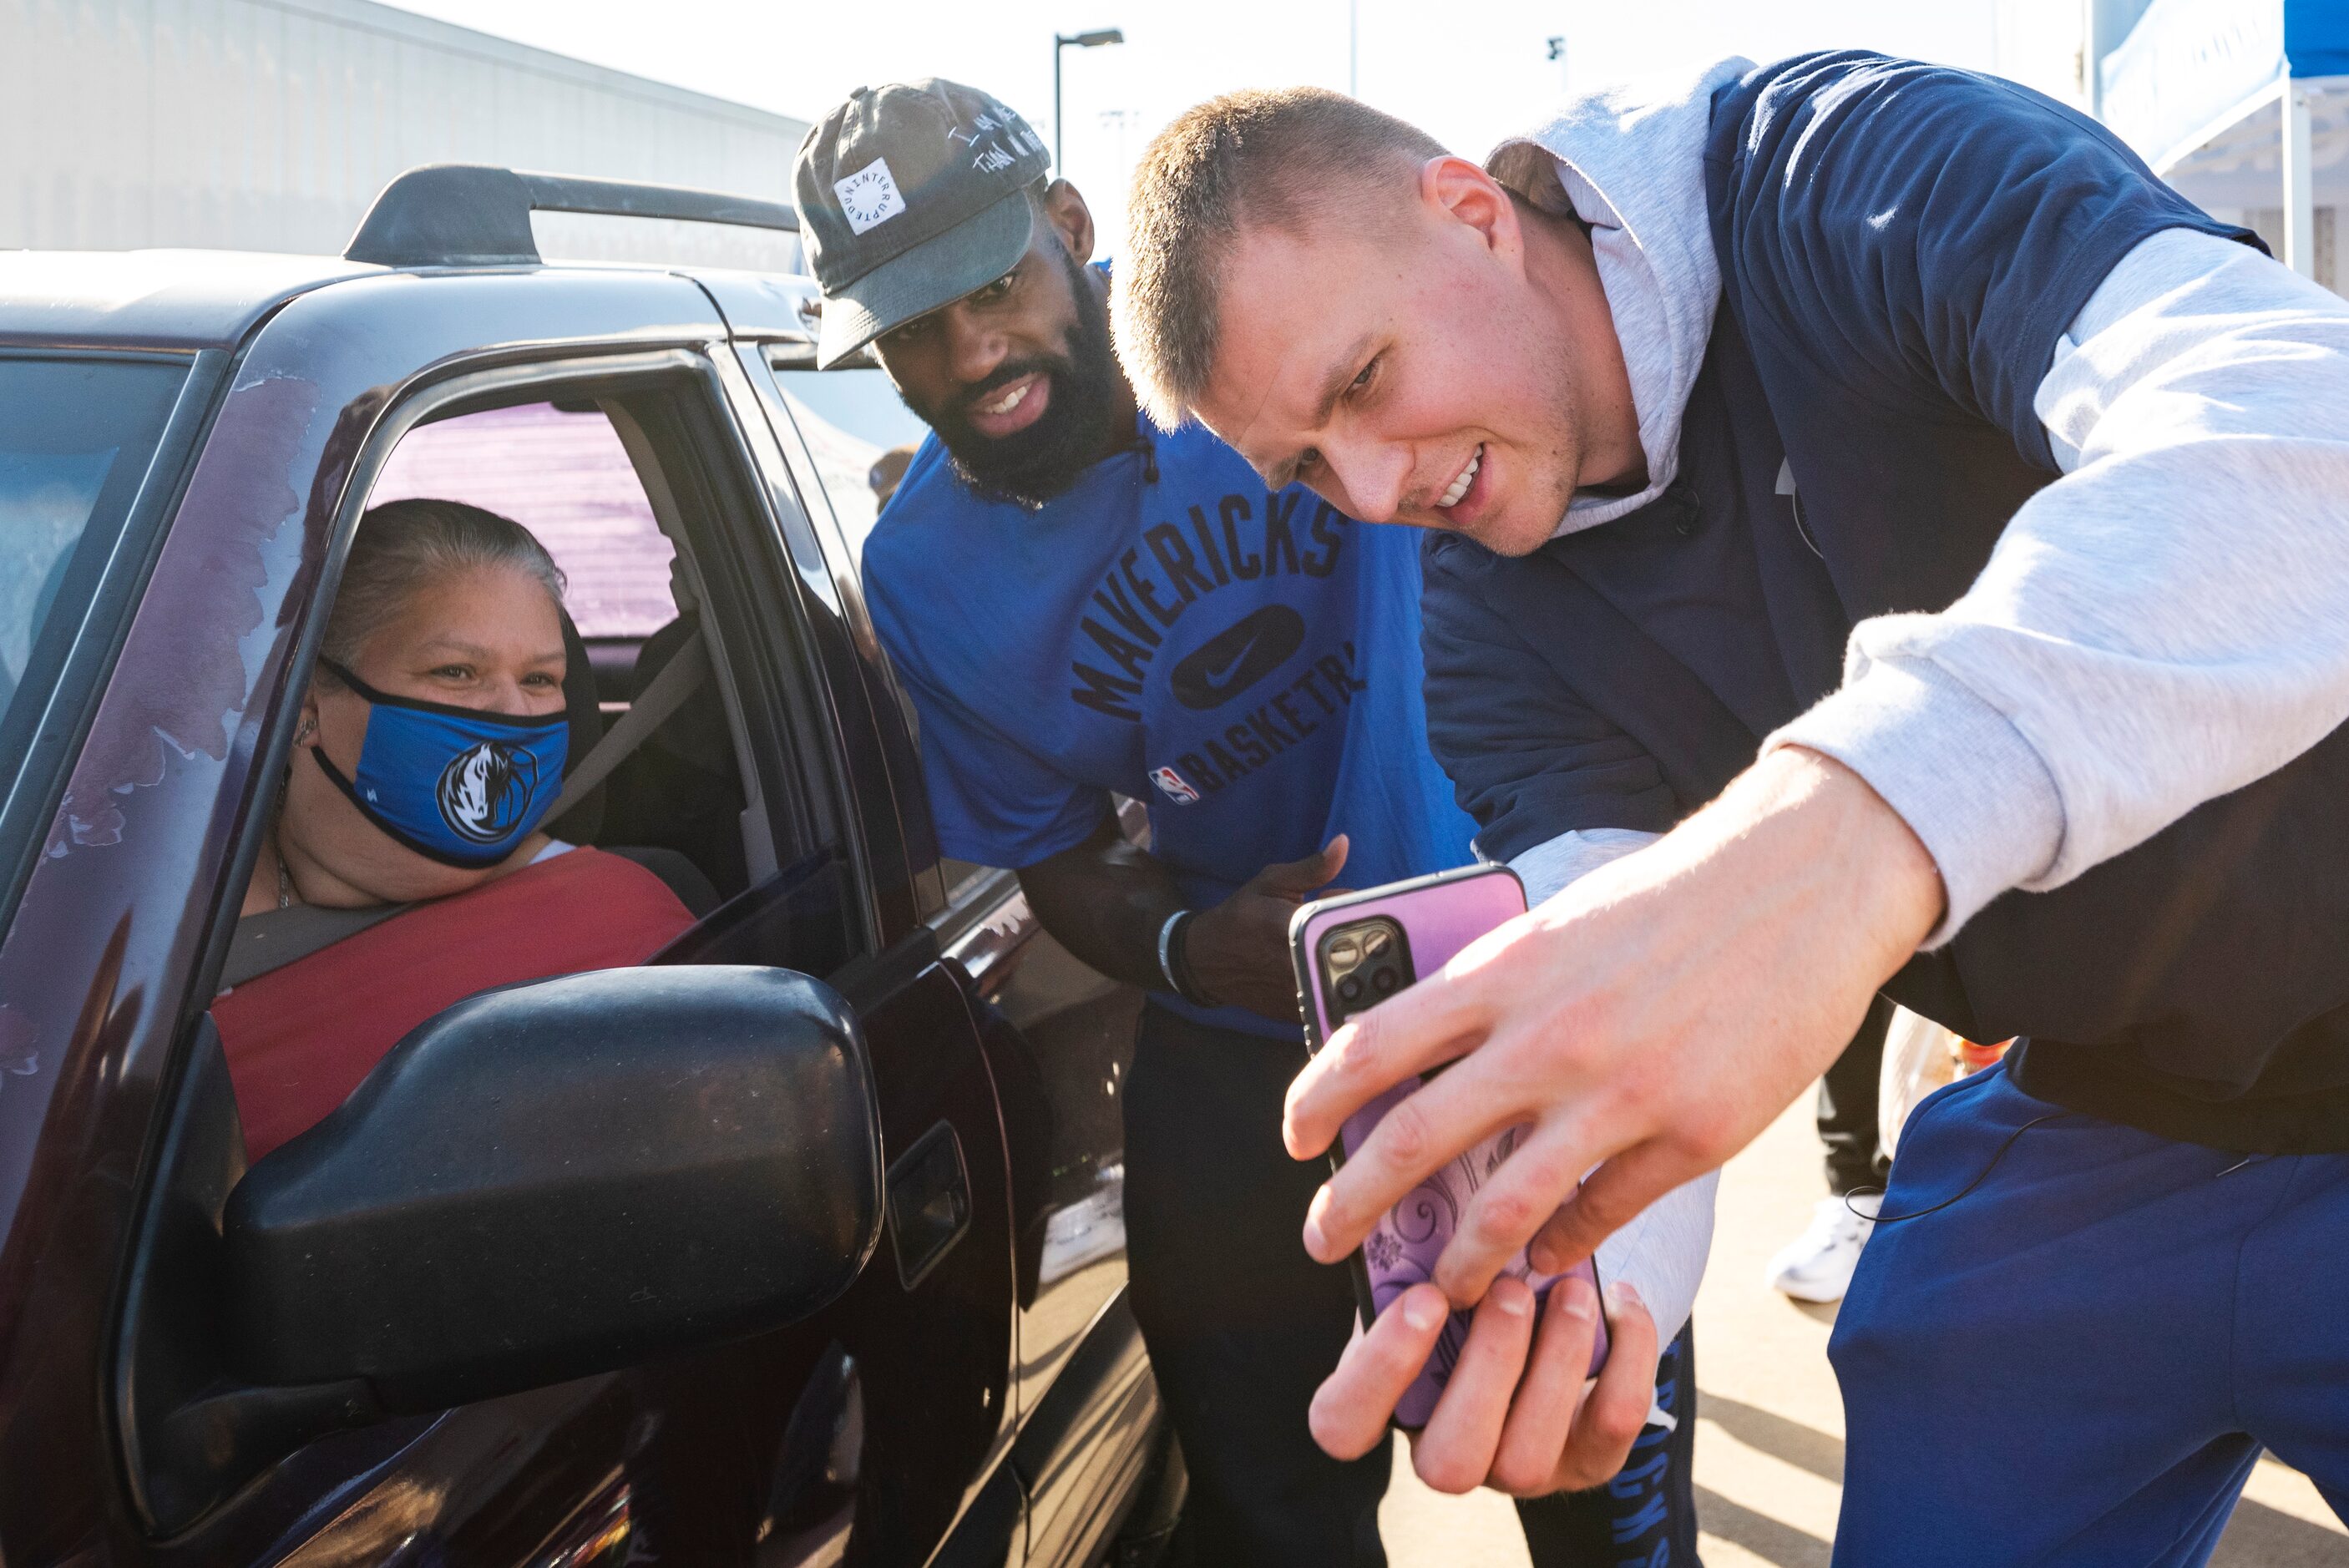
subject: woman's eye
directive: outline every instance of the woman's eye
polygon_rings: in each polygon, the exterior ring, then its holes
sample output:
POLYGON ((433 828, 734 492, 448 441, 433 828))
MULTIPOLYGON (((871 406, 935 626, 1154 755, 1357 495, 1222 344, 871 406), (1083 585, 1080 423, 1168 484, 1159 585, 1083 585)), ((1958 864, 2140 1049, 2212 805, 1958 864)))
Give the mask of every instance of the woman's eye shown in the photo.
POLYGON ((434 677, 448 680, 463 680, 469 678, 472 673, 470 667, 460 665, 445 665, 437 667, 430 672, 434 677))
POLYGON ((1350 390, 1359 391, 1364 388, 1371 383, 1379 362, 1376 356, 1365 365, 1350 384, 1350 390))
POLYGON ((556 677, 543 673, 534 673, 524 677, 524 684, 543 687, 552 687, 559 686, 560 682, 556 677))

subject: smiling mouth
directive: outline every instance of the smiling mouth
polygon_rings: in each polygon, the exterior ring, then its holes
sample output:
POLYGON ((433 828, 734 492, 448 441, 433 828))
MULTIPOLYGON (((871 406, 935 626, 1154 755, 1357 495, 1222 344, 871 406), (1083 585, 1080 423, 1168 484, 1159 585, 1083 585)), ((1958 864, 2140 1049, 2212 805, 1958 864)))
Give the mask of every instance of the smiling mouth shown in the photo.
POLYGON ((1032 427, 1046 414, 1052 395, 1052 377, 1043 370, 1031 370, 1005 384, 978 392, 966 403, 968 426, 975 435, 989 440, 1007 438, 1032 427))
POLYGON ((998 416, 1009 414, 1021 403, 1034 388, 1036 382, 1032 377, 1019 381, 996 400, 974 404, 975 411, 982 415, 998 416))
POLYGON ((1475 449, 1469 459, 1435 503, 1437 510, 1447 511, 1460 502, 1471 490, 1480 469, 1485 449, 1481 442, 1475 449))

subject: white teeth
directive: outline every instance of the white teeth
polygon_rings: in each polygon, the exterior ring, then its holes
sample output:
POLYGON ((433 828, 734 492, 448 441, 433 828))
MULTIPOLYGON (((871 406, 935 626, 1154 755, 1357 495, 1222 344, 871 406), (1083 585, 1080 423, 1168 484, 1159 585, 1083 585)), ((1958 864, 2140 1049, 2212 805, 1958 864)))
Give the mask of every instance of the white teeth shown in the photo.
POLYGON ((1475 450, 1466 466, 1454 480, 1436 504, 1439 509, 1448 509, 1457 504, 1469 490, 1481 465, 1482 449, 1481 444, 1475 450))
POLYGON ((1033 387, 1034 381, 1027 381, 1019 384, 996 403, 978 405, 978 412, 988 415, 999 415, 1007 413, 1018 406, 1033 387))

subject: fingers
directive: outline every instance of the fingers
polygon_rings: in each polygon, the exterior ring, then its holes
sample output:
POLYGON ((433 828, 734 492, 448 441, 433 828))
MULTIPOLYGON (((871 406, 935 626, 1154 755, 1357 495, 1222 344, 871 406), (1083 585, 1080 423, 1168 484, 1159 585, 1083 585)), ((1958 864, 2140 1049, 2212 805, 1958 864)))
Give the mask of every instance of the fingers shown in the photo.
POLYGON ((1418 1284, 1392 1302, 1366 1333, 1357 1334, 1330 1376, 1318 1388, 1309 1410, 1309 1425, 1318 1445, 1335 1458, 1349 1460, 1369 1452, 1386 1438, 1394 1408, 1426 1363, 1449 1313, 1448 1303, 1433 1287, 1418 1284))
POLYGON ((1533 1338, 1534 1295, 1521 1279, 1499 1279, 1476 1308, 1468 1337, 1434 1410, 1414 1447, 1414 1467, 1423 1480, 1438 1491, 1462 1494, 1485 1482, 1533 1338))
MULTIPOLYGON (((1485 1483, 1521 1497, 1599 1486, 1620 1471, 1651 1408, 1659 1350, 1657 1329, 1634 1289, 1619 1281, 1608 1292, 1609 1358, 1587 1395, 1582 1392, 1599 1325, 1598 1298, 1587 1280, 1572 1276, 1555 1284, 1537 1335, 1533 1293, 1523 1280, 1499 1280, 1480 1305, 1435 1411, 1413 1443, 1413 1468, 1437 1491, 1460 1494, 1485 1483)), ((1396 1299, 1366 1334, 1359 1332, 1312 1401, 1309 1423, 1318 1445, 1340 1460, 1360 1458, 1385 1440, 1394 1408, 1417 1377, 1443 1329, 1449 1309, 1440 1293, 1421 1284, 1396 1299)))
POLYGON ((1481 1036, 1485 1009, 1477 984, 1440 975, 1429 976, 1341 1026, 1291 1084, 1285 1107, 1283 1136, 1292 1158, 1306 1159, 1325 1151, 1348 1117, 1405 1078, 1464 1053, 1481 1036))
POLYGON ((1285 897, 1294 903, 1322 889, 1336 877, 1347 861, 1350 841, 1342 833, 1332 838, 1320 851, 1294 861, 1267 865, 1251 882, 1257 892, 1285 897))
POLYGON ((1610 1345, 1607 1362, 1574 1419, 1573 1428, 1552 1480, 1551 1491, 1583 1490, 1604 1483, 1620 1471, 1651 1409, 1660 1349, 1656 1327, 1636 1291, 1626 1282, 1618 1281, 1608 1291, 1610 1345))
POLYGON ((1528 1262, 1537 1273, 1559 1273, 1590 1256, 1601 1242, 1670 1191, 1703 1172, 1704 1165, 1652 1139, 1604 1160, 1543 1223, 1528 1248, 1528 1262))
MULTIPOLYGON (((1367 1136, 1316 1194, 1309 1208, 1304 1232, 1306 1250, 1322 1262, 1334 1262, 1360 1244, 1381 1217, 1446 1163, 1518 1118, 1514 1098, 1493 1091, 1487 1075, 1474 1075, 1472 1060, 1387 1106, 1367 1136)), ((1564 1199, 1562 1188, 1541 1198, 1520 1201, 1522 1229, 1527 1236, 1564 1199)), ((1480 1300, 1498 1262, 1469 1289, 1455 1289, 1451 1278, 1436 1278, 1455 1304, 1464 1306, 1480 1300)), ((1375 1034, 1325 1049, 1323 1056, 1359 1048, 1375 1034)), ((1460 1240, 1457 1234, 1444 1251, 1448 1258, 1460 1240)), ((1473 1203, 1461 1223, 1476 1212, 1473 1203)))
POLYGON ((1322 875, 1322 882, 1328 882, 1340 874, 1348 860, 1350 849, 1350 840, 1345 833, 1339 833, 1320 851, 1326 863, 1322 875))
POLYGON ((1515 1398, 1491 1467, 1490 1484, 1515 1496, 1538 1496, 1558 1489, 1555 1479, 1588 1375, 1599 1323, 1599 1295, 1588 1281, 1575 1275, 1553 1284, 1529 1366, 1515 1398))
MULTIPOLYGON (((1457 1226, 1437 1262, 1433 1281, 1456 1303, 1476 1300, 1574 1192, 1578 1177, 1601 1151, 1589 1150, 1589 1134, 1579 1117, 1555 1114, 1551 1120, 1521 1130, 1516 1148, 1484 1181, 1460 1215, 1457 1226)), ((1465 1070, 1456 1068, 1430 1088, 1444 1088, 1465 1070)), ((1426 1098, 1424 1089, 1412 1099, 1426 1098)))

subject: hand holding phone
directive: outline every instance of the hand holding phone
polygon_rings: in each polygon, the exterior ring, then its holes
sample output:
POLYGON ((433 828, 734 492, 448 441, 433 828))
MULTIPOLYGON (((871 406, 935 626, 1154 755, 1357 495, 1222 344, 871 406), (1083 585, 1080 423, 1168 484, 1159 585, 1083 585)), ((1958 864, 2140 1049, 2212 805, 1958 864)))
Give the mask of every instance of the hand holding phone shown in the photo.
MULTIPOLYGON (((1290 921, 1290 945, 1309 1048, 1318 1052, 1344 1019, 1379 1004, 1442 965, 1477 937, 1526 912, 1523 885, 1506 867, 1476 866, 1304 904, 1290 921)), ((1383 1215, 1350 1262, 1364 1327, 1413 1284, 1429 1280, 1468 1200, 1516 1146, 1525 1129, 1514 1127, 1447 1163, 1383 1215)), ((1395 1407, 1394 1421, 1409 1429, 1425 1423, 1466 1341, 1473 1313, 1453 1312, 1423 1372, 1395 1407)), ((1381 1117, 1423 1085, 1415 1077, 1397 1085, 1347 1119, 1330 1153, 1333 1167, 1362 1144, 1381 1117)), ((1539 1306, 1560 1274, 1536 1274, 1521 1248, 1504 1271, 1533 1285, 1539 1306)), ((1594 1374, 1607 1357, 1608 1335, 1601 1320, 1589 1367, 1594 1374)), ((1594 1266, 1588 1260, 1569 1272, 1599 1284, 1594 1266)))

